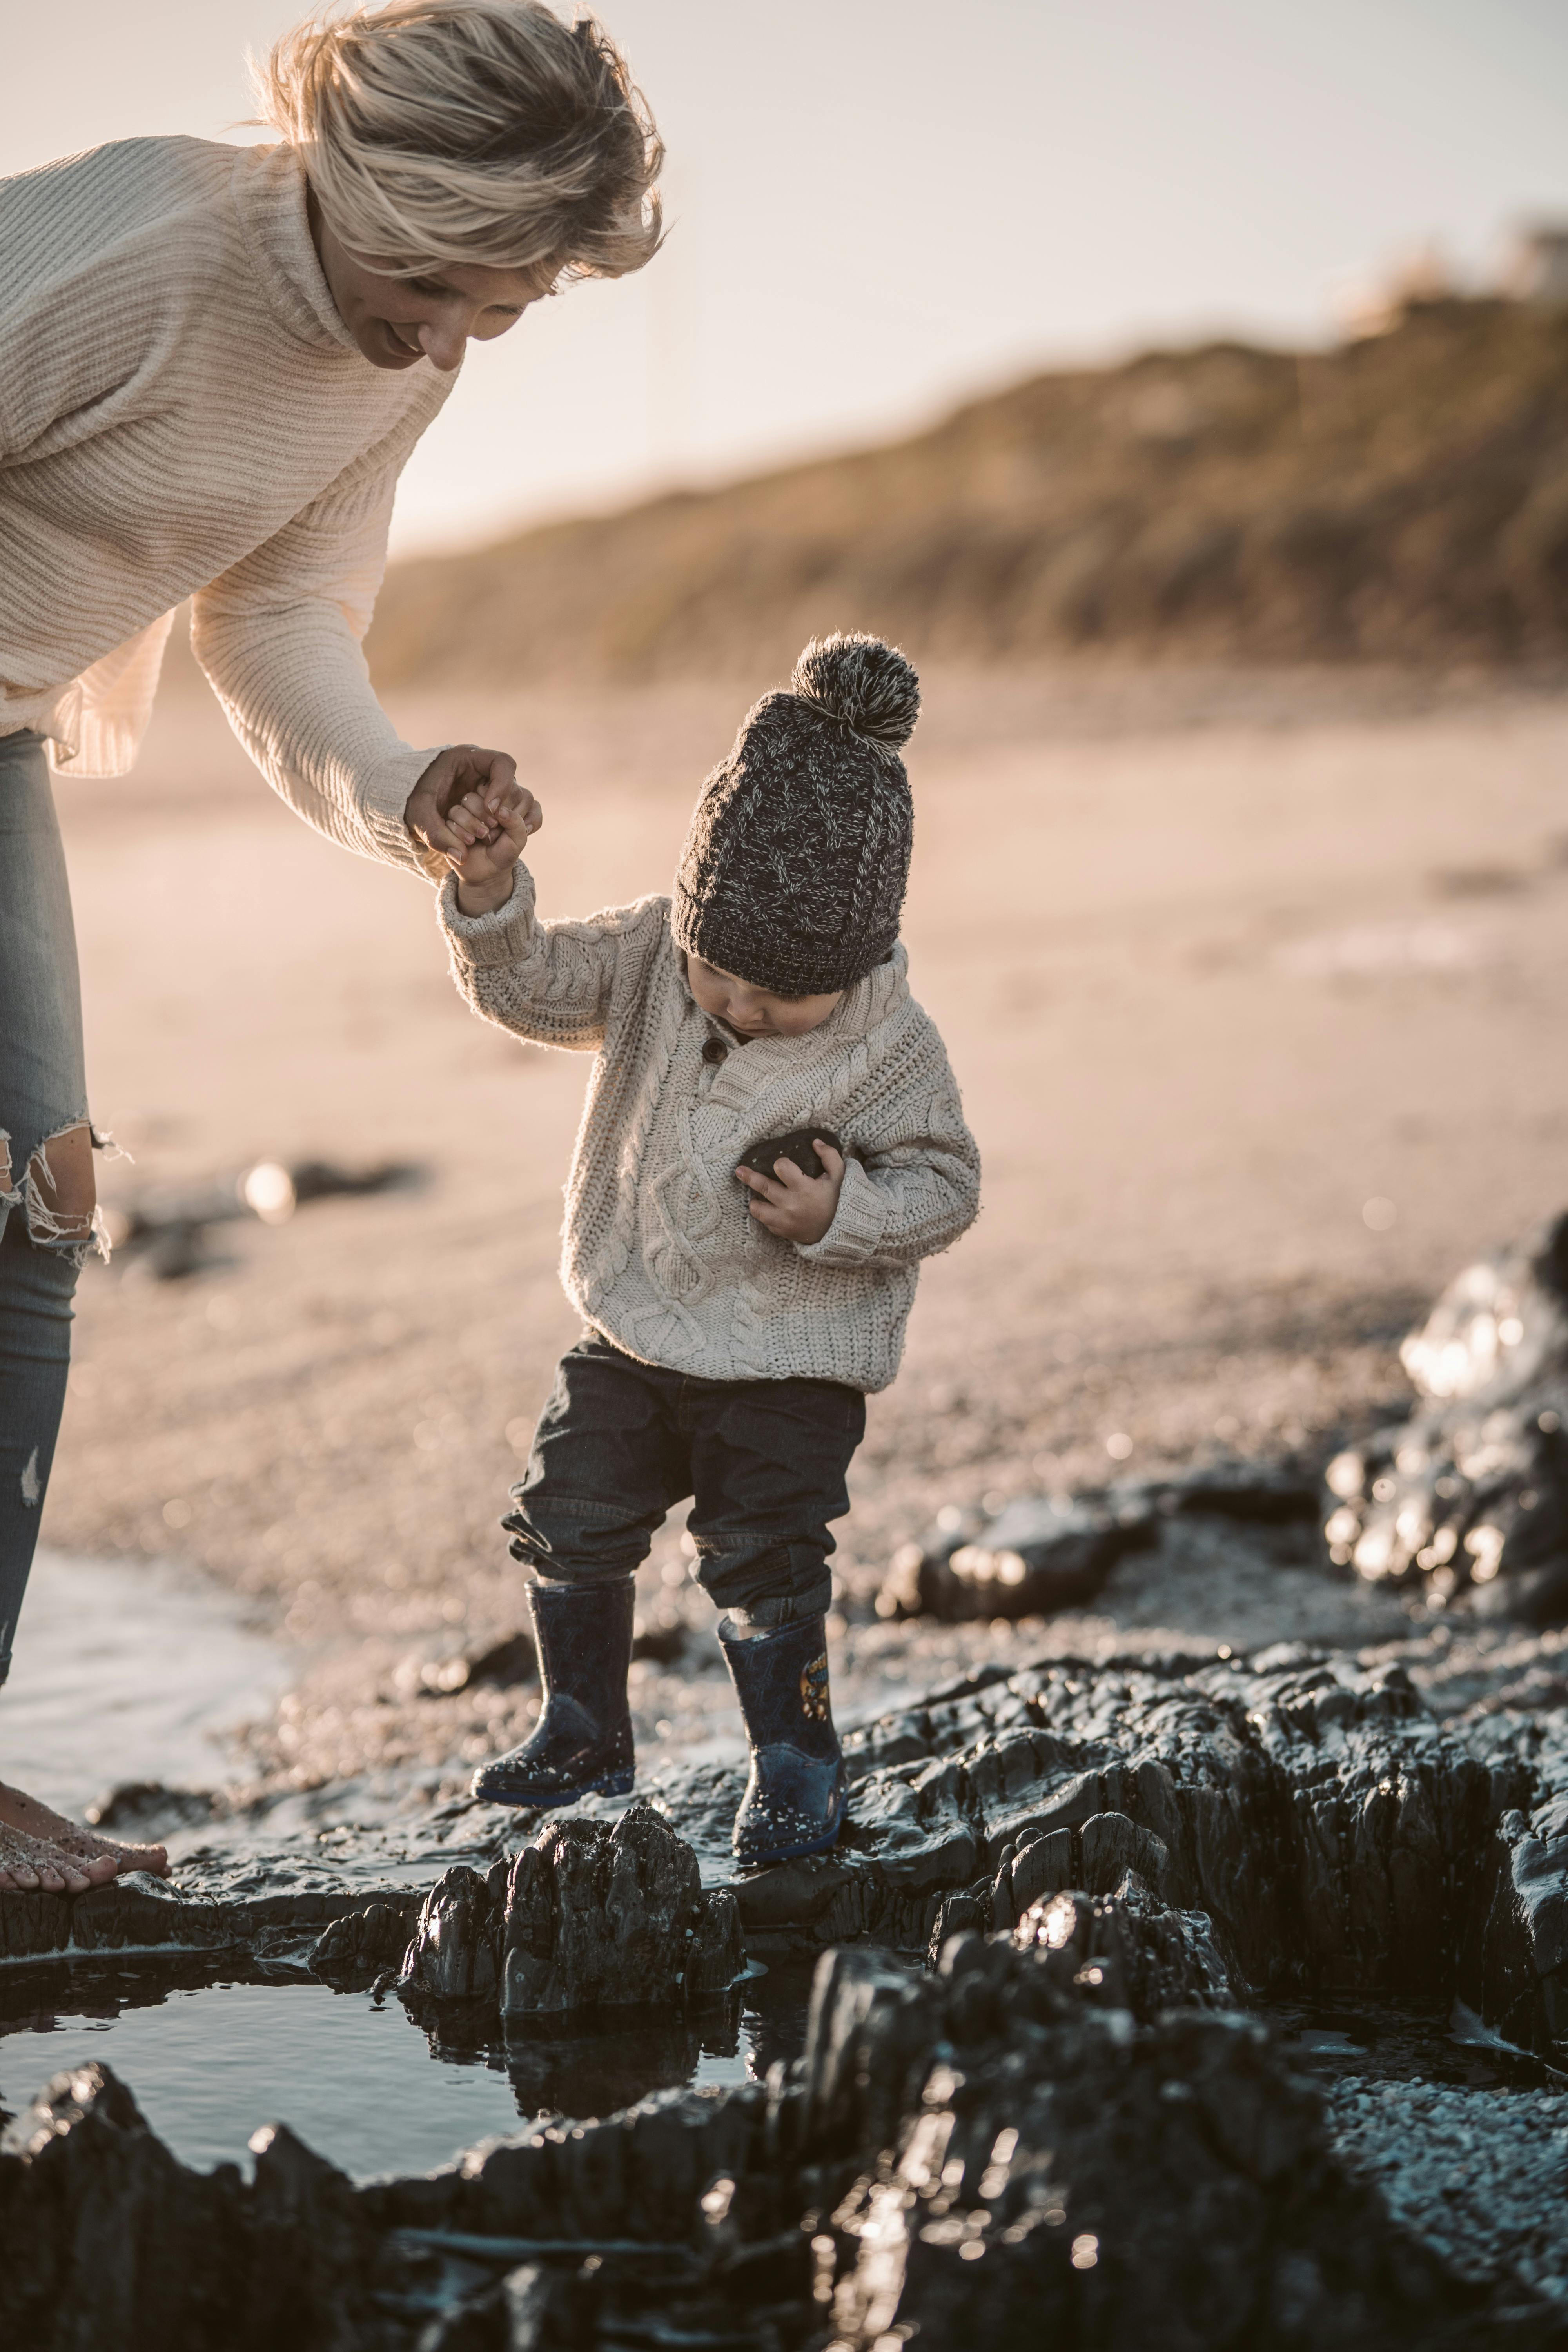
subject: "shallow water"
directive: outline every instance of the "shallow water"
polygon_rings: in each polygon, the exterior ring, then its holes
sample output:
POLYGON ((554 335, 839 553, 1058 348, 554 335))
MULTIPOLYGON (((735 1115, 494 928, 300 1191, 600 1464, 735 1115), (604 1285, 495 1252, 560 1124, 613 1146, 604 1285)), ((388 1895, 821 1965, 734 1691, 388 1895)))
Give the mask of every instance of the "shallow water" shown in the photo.
POLYGON ((297 1673, 298 1659, 247 1622, 245 1605, 205 1581, 160 1564, 95 1562, 39 1551, 18 1625, 12 1675, 0 1697, 0 1774, 63 1811, 76 1812, 116 1784, 141 1780, 210 1788, 226 1776, 224 1740, 237 1725, 268 1712, 297 1673))
POLYGON ((810 1968, 784 1965, 747 1980, 728 2005, 694 2022, 638 2018, 584 2035, 532 2034, 502 2046, 493 2012, 447 2005, 438 2032, 423 2030, 395 1998, 384 2003, 300 1978, 215 1978, 195 1961, 182 1974, 128 1964, 75 1963, 7 1971, 0 1985, 0 2106, 19 2112, 55 2074, 93 2061, 109 2063, 132 2091, 149 2126, 190 2166, 247 2161, 247 2143, 259 2125, 280 2121, 354 2177, 427 2171, 486 2136, 511 2133, 541 2112, 601 2116, 661 2087, 735 2084, 801 2053, 810 1968))

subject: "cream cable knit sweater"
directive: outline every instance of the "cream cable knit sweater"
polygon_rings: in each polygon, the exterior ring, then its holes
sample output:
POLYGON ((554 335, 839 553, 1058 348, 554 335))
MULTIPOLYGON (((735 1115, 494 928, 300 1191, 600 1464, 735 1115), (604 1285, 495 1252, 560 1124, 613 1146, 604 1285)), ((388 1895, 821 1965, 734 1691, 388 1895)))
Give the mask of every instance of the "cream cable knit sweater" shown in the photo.
POLYGON ((454 382, 424 362, 403 373, 377 370, 356 350, 331 299, 308 228, 303 171, 293 150, 156 137, 112 144, 0 183, 0 734, 29 727, 49 736, 54 764, 74 774, 118 774, 131 766, 146 724, 174 607, 193 593, 195 650, 242 741, 274 787, 311 824, 346 847, 418 868, 401 813, 432 752, 404 745, 374 697, 360 646, 384 570, 387 526, 398 472, 454 382))
POLYGON ((449 877, 437 901, 458 987, 482 1017, 540 1044, 596 1054, 567 1188, 561 1277, 570 1297, 593 1326, 638 1359, 714 1380, 822 1378, 875 1392, 896 1375, 921 1259, 951 1245, 978 1213, 979 1160, 938 1030, 908 992, 904 949, 846 993, 826 1024, 804 1037, 735 1043, 691 998, 663 896, 579 921, 539 921, 529 869, 518 866, 510 903, 489 916, 463 917, 449 877), (732 1170, 752 1142, 817 1121, 834 1129, 851 1153, 833 1226, 816 1245, 790 1244, 757 1224, 732 1170))

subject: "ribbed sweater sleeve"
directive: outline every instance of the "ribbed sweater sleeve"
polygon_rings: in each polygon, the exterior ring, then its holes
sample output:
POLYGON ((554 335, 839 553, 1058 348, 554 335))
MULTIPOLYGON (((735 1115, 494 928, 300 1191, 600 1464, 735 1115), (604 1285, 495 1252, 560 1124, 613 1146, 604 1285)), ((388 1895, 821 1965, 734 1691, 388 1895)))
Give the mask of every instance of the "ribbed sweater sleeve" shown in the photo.
POLYGON ((907 1118, 898 1139, 848 1159, 833 1223, 819 1243, 796 1245, 798 1255, 811 1263, 845 1267, 910 1265, 950 1246, 975 1221, 981 1198, 979 1150, 963 1120, 958 1089, 943 1057, 941 1081, 921 1111, 907 1118))
POLYGON ((259 548, 197 593, 192 606, 192 647, 247 751, 280 796, 313 827, 345 848, 425 871, 402 817, 409 794, 437 751, 405 745, 376 699, 362 649, 384 569, 387 536, 397 478, 410 434, 363 462, 259 548))
POLYGON ((54 765, 76 775, 128 771, 146 726, 173 611, 192 597, 195 650, 242 742, 274 788, 304 819, 342 846, 422 871, 401 817, 411 790, 435 752, 404 744, 376 702, 360 648, 384 566, 388 522, 398 473, 452 387, 426 360, 395 371, 373 366, 339 315, 311 238, 304 164, 294 149, 153 138, 119 142, 0 182, 0 733, 32 727, 47 738, 54 765))
POLYGON ((536 915, 533 877, 521 862, 514 869, 511 897, 499 910, 479 917, 466 917, 458 907, 456 877, 448 874, 437 899, 438 918, 448 943, 452 976, 460 992, 481 1017, 538 1044, 564 1049, 596 1050, 603 1043, 613 996, 637 984, 668 925, 668 900, 653 898, 581 920, 542 921, 536 915))

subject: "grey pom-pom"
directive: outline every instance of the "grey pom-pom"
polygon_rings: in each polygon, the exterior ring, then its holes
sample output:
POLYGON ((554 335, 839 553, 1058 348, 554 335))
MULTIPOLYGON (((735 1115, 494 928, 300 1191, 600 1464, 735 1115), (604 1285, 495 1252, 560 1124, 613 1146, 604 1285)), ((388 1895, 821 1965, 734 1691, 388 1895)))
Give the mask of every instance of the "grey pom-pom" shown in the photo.
POLYGON ((837 633, 806 645, 795 664, 791 682, 794 692, 820 705, 866 739, 895 751, 911 735, 921 706, 918 675, 902 653, 880 640, 863 633, 837 633))

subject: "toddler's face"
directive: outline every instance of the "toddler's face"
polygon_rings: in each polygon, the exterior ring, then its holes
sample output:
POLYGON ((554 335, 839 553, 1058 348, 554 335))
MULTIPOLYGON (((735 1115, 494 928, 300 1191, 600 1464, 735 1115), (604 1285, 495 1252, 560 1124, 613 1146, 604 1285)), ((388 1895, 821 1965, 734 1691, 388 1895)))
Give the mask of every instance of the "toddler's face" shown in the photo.
POLYGON ((725 1023, 732 1030, 745 1036, 799 1036, 812 1032, 827 1019, 842 998, 842 991, 800 997, 784 996, 755 987, 689 953, 687 959, 688 981, 694 999, 704 1013, 725 1023))

